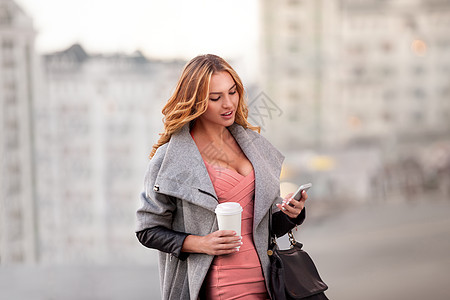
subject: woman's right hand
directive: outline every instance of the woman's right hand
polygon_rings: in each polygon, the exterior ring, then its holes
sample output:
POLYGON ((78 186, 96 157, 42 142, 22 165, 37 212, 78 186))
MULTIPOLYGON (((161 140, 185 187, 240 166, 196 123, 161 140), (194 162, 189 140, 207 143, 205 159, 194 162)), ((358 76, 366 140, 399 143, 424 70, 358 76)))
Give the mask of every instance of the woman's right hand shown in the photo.
POLYGON ((236 232, 229 230, 219 230, 209 234, 205 236, 199 236, 191 235, 187 236, 183 244, 182 251, 184 252, 199 253, 203 253, 211 255, 224 255, 233 253, 237 252, 242 244, 241 237, 236 235, 236 232))

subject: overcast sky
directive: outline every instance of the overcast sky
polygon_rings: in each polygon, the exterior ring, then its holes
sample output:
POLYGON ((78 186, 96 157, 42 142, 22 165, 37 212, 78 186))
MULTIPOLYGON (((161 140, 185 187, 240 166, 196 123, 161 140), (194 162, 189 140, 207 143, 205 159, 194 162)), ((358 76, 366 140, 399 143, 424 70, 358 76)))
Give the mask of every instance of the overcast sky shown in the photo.
POLYGON ((257 0, 229 0, 225 1, 211 0, 109 0, 14 0, 33 18, 38 34, 36 47, 39 52, 45 52, 63 49, 78 41, 90 52, 125 52, 130 53, 137 49, 142 50, 146 55, 154 57, 178 57, 189 58, 202 53, 215 53, 223 56, 241 59, 250 55, 258 45, 258 7, 257 0))

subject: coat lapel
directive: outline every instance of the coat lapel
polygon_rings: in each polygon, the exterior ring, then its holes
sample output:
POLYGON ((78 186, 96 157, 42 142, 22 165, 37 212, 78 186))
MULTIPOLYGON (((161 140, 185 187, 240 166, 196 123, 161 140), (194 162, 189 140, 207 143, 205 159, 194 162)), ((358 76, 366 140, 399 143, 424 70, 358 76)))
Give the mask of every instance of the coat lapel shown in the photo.
POLYGON ((180 131, 173 134, 170 140, 159 172, 154 185, 158 185, 159 192, 185 200, 209 210, 213 211, 217 205, 217 197, 202 157, 198 149, 189 132, 189 124, 186 124, 180 131))
MULTIPOLYGON (((180 131, 172 135, 155 183, 162 193, 179 198, 213 211, 218 203, 218 199, 201 155, 189 132, 189 124, 186 124, 180 131)), ((264 138, 254 131, 245 129, 236 123, 228 128, 243 151, 252 164, 255 174, 254 229, 259 224, 279 194, 279 177, 284 156, 264 138)))
POLYGON ((252 164, 255 172, 255 192, 254 215, 254 221, 253 228, 256 228, 266 214, 273 203, 279 196, 280 189, 279 178, 284 157, 278 150, 259 134, 250 130, 245 130, 241 125, 233 124, 229 129, 245 154, 252 164))

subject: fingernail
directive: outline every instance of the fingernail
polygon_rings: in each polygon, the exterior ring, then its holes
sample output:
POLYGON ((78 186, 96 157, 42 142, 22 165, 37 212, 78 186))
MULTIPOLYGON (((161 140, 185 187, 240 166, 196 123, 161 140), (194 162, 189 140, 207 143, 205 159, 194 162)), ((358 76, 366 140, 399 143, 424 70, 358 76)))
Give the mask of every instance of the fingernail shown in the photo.
POLYGON ((284 211, 287 209, 284 207, 280 208, 284 211))
POLYGON ((239 248, 235 248, 237 249, 234 251, 238 252, 239 250, 239 248))

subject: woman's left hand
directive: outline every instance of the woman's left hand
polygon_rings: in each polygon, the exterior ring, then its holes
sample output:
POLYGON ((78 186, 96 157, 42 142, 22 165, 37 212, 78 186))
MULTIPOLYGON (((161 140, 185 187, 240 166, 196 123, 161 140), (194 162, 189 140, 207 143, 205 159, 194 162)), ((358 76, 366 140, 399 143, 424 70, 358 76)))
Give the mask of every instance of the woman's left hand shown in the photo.
POLYGON ((284 213, 291 218, 297 218, 303 209, 305 204, 305 202, 308 197, 307 193, 303 190, 301 200, 296 200, 292 198, 293 194, 293 193, 288 194, 284 199, 282 203, 278 204, 276 204, 279 209, 284 213))

